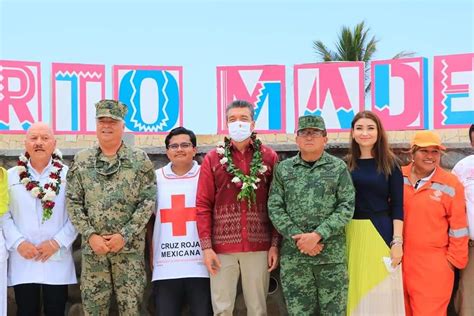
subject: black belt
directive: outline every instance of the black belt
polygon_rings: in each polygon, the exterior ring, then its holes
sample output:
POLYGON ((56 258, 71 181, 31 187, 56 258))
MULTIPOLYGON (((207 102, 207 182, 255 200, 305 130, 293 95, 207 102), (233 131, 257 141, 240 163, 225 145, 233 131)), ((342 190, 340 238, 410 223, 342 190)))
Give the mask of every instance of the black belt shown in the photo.
POLYGON ((470 248, 471 247, 474 247, 474 240, 469 240, 468 244, 470 248))

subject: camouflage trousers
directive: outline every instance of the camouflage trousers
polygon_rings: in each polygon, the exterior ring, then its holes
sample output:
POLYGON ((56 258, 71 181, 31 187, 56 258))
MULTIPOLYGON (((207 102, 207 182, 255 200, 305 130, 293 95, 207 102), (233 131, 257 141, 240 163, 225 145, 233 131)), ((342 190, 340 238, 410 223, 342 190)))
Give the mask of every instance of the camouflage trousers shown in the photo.
POLYGON ((282 256, 281 261, 281 266, 280 270, 282 287, 289 315, 302 316, 306 315, 341 316, 346 314, 348 283, 347 269, 346 264, 325 264, 317 265, 309 262, 282 256))
POLYGON ((109 310, 112 293, 115 293, 120 315, 132 316, 139 315, 145 286, 146 282, 146 278, 143 254, 128 253, 126 254, 110 254, 104 255, 95 255, 83 254, 82 259, 81 292, 85 314, 96 316, 109 315, 109 310))

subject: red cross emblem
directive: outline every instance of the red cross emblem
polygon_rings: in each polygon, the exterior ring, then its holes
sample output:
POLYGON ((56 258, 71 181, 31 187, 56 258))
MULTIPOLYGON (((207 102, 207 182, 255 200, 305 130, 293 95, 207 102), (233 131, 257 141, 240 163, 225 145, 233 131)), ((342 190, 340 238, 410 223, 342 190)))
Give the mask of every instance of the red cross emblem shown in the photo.
POLYGON ((171 195, 171 209, 161 209, 160 212, 161 223, 172 223, 172 236, 184 236, 187 234, 186 229, 186 223, 189 221, 196 221, 196 207, 185 207, 185 194, 179 195, 171 195))

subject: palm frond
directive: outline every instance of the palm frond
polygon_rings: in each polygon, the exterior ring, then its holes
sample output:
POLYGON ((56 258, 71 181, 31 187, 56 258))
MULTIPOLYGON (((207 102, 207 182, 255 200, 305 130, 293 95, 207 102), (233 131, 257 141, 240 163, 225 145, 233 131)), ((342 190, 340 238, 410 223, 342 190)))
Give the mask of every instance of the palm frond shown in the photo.
POLYGON ((320 56, 321 60, 326 61, 334 61, 334 52, 330 51, 324 44, 322 41, 318 40, 313 42, 313 47, 317 54, 320 56))
POLYGON ((350 29, 346 27, 343 27, 339 36, 338 40, 335 44, 337 53, 340 58, 339 60, 341 61, 346 60, 351 60, 353 55, 353 38, 352 33, 350 29))
POLYGON ((362 56, 361 61, 368 62, 371 60, 377 49, 377 44, 378 40, 373 36, 370 41, 366 44, 365 43, 364 48, 362 52, 362 56))
POLYGON ((415 55, 415 52, 407 51, 402 51, 398 53, 393 57, 392 58, 392 59, 396 59, 412 57, 415 55))
MULTIPOLYGON (((321 60, 326 61, 361 61, 365 62, 364 79, 366 83, 365 88, 366 93, 371 89, 370 76, 370 63, 377 49, 377 45, 379 41, 375 36, 369 36, 370 28, 366 26, 365 20, 355 25, 353 30, 346 26, 342 27, 335 43, 334 42, 335 52, 327 48, 322 41, 318 40, 313 42, 313 47, 321 60)), ((415 53, 408 51, 401 51, 392 58, 395 59, 415 56, 415 53)))

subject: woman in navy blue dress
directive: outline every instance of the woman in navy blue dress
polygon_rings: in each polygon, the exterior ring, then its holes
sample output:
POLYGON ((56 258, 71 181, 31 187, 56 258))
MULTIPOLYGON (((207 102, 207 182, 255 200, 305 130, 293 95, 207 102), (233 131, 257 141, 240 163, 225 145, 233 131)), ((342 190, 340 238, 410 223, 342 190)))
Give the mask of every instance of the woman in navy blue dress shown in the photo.
POLYGON ((348 160, 348 165, 356 190, 356 202, 354 217, 347 227, 347 239, 349 282, 348 315, 404 315, 403 291, 400 264, 403 253, 403 177, 395 156, 389 147, 386 134, 380 120, 372 111, 362 111, 355 116, 351 125, 351 136, 348 160))

